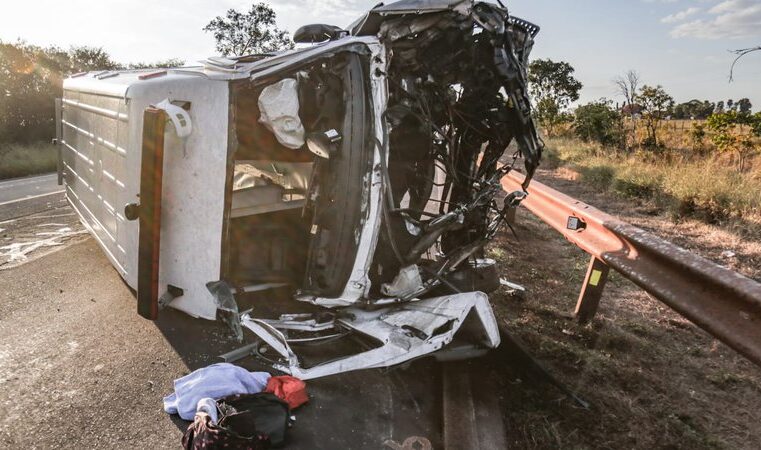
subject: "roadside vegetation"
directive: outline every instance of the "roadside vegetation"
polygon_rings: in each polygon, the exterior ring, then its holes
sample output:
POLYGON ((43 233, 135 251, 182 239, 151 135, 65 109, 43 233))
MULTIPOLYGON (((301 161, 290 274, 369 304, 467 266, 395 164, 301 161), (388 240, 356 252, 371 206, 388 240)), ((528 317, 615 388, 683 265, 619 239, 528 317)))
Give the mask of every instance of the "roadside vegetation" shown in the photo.
POLYGON ((148 63, 121 64, 114 61, 106 51, 97 47, 75 47, 65 50, 55 46, 41 47, 28 44, 22 41, 10 43, 0 41, 0 179, 55 171, 57 157, 55 147, 50 143, 55 134, 55 116, 54 99, 62 96, 62 80, 69 75, 92 70, 136 69, 154 67, 182 66, 184 62, 180 60, 170 60, 148 63))
MULTIPOLYGON (((537 109, 553 110, 551 121, 538 110, 537 118, 546 136, 548 165, 570 165, 586 183, 628 198, 652 201, 659 207, 667 209, 675 219, 690 217, 737 228, 743 235, 761 236, 761 112, 753 113, 751 103, 747 98, 715 102, 697 100, 676 104, 663 86, 644 85, 634 70, 612 81, 622 99, 620 104, 604 98, 569 110, 567 101, 562 101, 551 107, 537 103, 537 109)), ((581 86, 573 79, 573 68, 566 65, 563 71, 549 72, 543 69, 549 64, 544 60, 540 66, 532 64, 533 78, 548 78, 532 85, 534 90, 548 89, 547 86, 581 86)))
POLYGON ((679 155, 657 156, 642 151, 622 152, 595 142, 584 142, 574 137, 560 137, 548 139, 548 158, 556 164, 567 164, 580 173, 582 180, 602 190, 607 190, 628 198, 651 200, 658 206, 669 210, 673 218, 692 217, 701 219, 708 223, 720 223, 737 227, 743 234, 761 236, 761 174, 741 173, 728 164, 726 158, 685 158, 679 155))
POLYGON ((19 144, 0 144, 0 179, 13 178, 42 173, 48 173, 56 170, 57 156, 53 145, 49 142, 34 142, 19 144))
MULTIPOLYGON (((181 67, 186 61, 176 59, 148 62, 118 63, 101 47, 77 46, 66 49, 55 46, 41 47, 21 41, 13 42, 0 42, 0 179, 54 171, 57 157, 54 146, 49 145, 55 134, 55 116, 54 99, 62 96, 62 81, 68 76, 88 71, 181 67)), ((278 28, 274 11, 265 3, 255 3, 244 13, 230 8, 224 16, 215 17, 202 29, 212 35, 216 42, 216 48, 223 56, 238 56, 255 53, 263 53, 293 48, 289 33, 278 28)))

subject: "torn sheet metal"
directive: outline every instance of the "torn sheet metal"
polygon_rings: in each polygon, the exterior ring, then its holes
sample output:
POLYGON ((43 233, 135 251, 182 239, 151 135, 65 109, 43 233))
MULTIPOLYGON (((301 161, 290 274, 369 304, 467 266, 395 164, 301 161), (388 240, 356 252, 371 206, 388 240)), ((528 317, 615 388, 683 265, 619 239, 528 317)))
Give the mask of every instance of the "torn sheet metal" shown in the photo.
POLYGON ((282 363, 274 364, 274 368, 305 380, 356 370, 385 367, 405 362, 439 350, 451 343, 458 331, 469 332, 473 349, 496 348, 500 342, 498 327, 487 296, 479 291, 421 300, 401 307, 387 308, 371 311, 355 308, 342 309, 341 318, 335 320, 336 325, 373 338, 382 344, 377 348, 309 368, 302 367, 297 356, 289 345, 286 336, 276 328, 277 323, 268 323, 244 314, 240 323, 269 345, 281 358, 282 363), (464 328, 467 318, 470 325, 464 328))

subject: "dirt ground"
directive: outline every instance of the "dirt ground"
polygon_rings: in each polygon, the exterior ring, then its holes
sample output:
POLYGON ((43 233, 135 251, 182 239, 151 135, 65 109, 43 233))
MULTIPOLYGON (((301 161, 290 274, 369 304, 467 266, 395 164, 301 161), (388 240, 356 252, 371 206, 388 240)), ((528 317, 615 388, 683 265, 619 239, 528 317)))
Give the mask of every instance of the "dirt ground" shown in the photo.
MULTIPOLYGON (((557 378, 591 404, 589 411, 579 406, 553 386, 513 375, 504 381, 503 406, 507 414, 508 438, 515 448, 708 448, 761 449, 761 425, 758 414, 761 409, 761 370, 616 273, 612 273, 595 320, 584 327, 574 322, 572 314, 589 257, 523 208, 519 213, 515 236, 504 232, 489 252, 505 268, 504 277, 529 289, 523 299, 501 292, 491 297, 499 318, 528 349, 557 378)), ((744 240, 737 232, 690 220, 677 223, 652 204, 617 197, 582 184, 574 170, 563 167, 540 170, 535 179, 754 279, 761 279, 761 243, 744 240)))

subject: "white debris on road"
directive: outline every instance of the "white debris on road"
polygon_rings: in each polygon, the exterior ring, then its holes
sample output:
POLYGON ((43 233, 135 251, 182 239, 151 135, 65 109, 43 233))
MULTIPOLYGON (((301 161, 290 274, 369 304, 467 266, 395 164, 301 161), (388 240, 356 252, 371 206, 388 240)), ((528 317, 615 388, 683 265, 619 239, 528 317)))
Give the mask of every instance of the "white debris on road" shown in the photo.
MULTIPOLYGON (((0 246, 0 268, 8 268, 26 262, 32 253, 40 249, 48 247, 55 247, 63 245, 74 237, 80 235, 87 234, 87 231, 79 227, 71 228, 73 227, 64 226, 52 231, 38 232, 31 235, 27 234, 16 237, 16 241, 2 246, 0 246)), ((54 224, 44 224, 50 226, 54 224)))

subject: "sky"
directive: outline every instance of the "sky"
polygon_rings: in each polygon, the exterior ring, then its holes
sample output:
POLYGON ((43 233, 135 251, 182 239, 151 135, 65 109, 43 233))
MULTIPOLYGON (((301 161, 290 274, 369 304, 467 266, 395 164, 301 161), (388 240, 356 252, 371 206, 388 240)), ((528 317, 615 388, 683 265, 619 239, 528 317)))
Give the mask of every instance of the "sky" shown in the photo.
MULTIPOLYGON (((761 110, 761 52, 746 56, 737 66, 734 82, 728 83, 729 68, 734 57, 728 50, 761 46, 761 0, 503 0, 512 14, 538 24, 541 28, 532 57, 567 61, 575 67, 577 76, 583 84, 581 103, 605 97, 618 101, 612 79, 630 69, 638 70, 645 84, 662 85, 679 103, 695 98, 713 101, 749 97, 757 110, 761 110)), ((200 29, 214 17, 230 8, 246 10, 252 1, 223 0, 5 0, 0 5, 0 41, 13 41, 20 39, 35 45, 55 45, 66 48, 72 45, 102 46, 119 62, 144 62, 179 57, 191 64, 215 53, 213 37, 200 29)), ((279 26, 291 32, 307 23, 324 23, 346 26, 380 0, 279 0, 269 2, 276 12, 279 26)))

